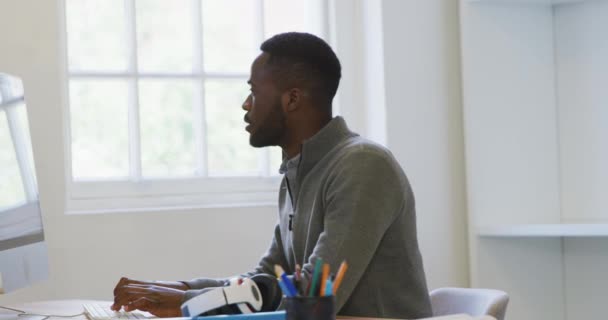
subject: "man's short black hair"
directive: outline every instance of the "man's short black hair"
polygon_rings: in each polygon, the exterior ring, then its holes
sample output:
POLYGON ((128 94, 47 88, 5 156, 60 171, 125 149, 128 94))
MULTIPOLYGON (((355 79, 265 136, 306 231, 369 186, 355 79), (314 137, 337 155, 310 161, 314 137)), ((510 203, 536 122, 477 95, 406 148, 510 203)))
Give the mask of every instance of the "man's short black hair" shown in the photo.
POLYGON ((325 41, 318 37, 309 33, 289 32, 276 35, 263 42, 260 49, 270 55, 267 64, 275 73, 275 79, 280 87, 293 86, 303 86, 310 90, 311 96, 318 102, 331 105, 332 100, 338 88, 341 75, 341 65, 335 53, 325 41))

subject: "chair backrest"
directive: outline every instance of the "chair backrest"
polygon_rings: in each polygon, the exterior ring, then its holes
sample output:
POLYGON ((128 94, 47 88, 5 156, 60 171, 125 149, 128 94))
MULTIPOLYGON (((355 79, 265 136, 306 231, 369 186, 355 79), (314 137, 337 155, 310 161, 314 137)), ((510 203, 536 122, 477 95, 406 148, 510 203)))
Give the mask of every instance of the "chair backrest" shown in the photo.
POLYGON ((439 316, 452 314, 465 313, 474 316, 490 315, 499 320, 504 320, 506 309, 509 300, 508 293, 499 290, 471 288, 459 288, 447 287, 436 289, 430 292, 430 298, 434 316, 439 316))

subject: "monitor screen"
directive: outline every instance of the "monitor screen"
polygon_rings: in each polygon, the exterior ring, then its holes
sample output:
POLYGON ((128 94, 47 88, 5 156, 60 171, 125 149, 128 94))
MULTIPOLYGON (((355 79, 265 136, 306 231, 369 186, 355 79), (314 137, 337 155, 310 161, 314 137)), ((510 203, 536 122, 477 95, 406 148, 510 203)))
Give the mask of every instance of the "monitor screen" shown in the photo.
POLYGON ((48 274, 48 262, 39 202, 36 176, 23 86, 20 79, 0 72, 0 293, 6 293, 46 278, 48 274))

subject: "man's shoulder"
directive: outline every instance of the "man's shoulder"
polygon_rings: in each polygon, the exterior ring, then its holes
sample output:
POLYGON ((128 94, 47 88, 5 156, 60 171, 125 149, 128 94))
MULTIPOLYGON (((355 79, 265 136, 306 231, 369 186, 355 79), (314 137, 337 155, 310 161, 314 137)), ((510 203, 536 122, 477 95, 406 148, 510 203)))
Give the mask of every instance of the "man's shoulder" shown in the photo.
POLYGON ((341 172, 343 173, 353 171, 360 175, 372 174, 373 175, 391 175, 396 177, 400 177, 405 175, 403 170, 399 163, 388 148, 370 140, 360 137, 351 137, 335 148, 332 155, 327 158, 326 166, 336 173, 341 172))
POLYGON ((343 160, 361 160, 365 158, 375 159, 373 158, 383 159, 392 162, 396 161, 393 155, 387 147, 375 142, 359 136, 355 136, 346 140, 342 145, 338 146, 337 157, 343 160))

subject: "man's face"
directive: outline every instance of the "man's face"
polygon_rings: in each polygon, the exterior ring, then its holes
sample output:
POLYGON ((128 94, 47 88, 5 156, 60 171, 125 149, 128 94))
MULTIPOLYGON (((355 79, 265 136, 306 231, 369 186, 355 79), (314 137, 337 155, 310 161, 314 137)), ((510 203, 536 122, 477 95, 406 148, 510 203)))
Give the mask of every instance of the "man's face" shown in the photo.
POLYGON ((248 82, 251 87, 251 92, 244 102, 242 108, 247 112, 244 118, 245 122, 250 124, 245 128, 250 134, 250 144, 254 147, 261 147, 279 145, 284 137, 286 129, 285 116, 283 112, 281 98, 281 93, 275 85, 272 74, 265 65, 268 58, 267 54, 263 53, 254 60, 251 69, 251 75, 248 82))

